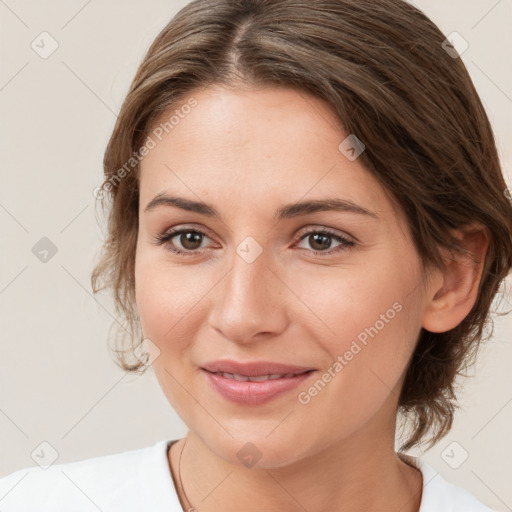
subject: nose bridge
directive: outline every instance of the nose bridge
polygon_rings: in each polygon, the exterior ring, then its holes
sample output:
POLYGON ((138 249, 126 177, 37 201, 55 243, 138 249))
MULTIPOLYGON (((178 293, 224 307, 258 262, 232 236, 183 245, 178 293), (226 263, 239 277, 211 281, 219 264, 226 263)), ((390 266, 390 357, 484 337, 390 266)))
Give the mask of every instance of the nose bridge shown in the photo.
POLYGON ((211 320, 212 325, 230 339, 239 342, 248 342, 258 333, 276 333, 283 329, 286 321, 286 314, 282 298, 281 284, 274 274, 271 251, 264 248, 254 239, 247 237, 234 249, 230 269, 223 279, 215 296, 215 303, 211 320))

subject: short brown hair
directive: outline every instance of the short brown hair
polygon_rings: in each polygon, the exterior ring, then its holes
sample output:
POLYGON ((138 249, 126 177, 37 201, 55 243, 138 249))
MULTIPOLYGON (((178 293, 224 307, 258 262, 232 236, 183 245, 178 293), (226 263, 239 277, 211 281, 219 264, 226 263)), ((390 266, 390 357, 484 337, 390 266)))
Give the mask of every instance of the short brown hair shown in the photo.
POLYGON ((138 230, 139 166, 135 156, 156 121, 195 90, 213 85, 232 87, 274 85, 288 86, 325 100, 337 115, 348 134, 355 134, 367 147, 360 157, 363 164, 392 196, 407 217, 416 250, 425 266, 445 267, 438 248, 463 249, 449 231, 477 222, 488 229, 490 240, 477 300, 467 317, 456 328, 437 334, 422 329, 408 368, 399 400, 399 411, 412 421, 413 431, 400 449, 408 449, 429 437, 430 447, 451 429, 456 402, 453 383, 474 357, 490 318, 490 307, 501 283, 512 267, 512 212, 490 122, 462 60, 445 50, 445 34, 423 13, 403 0, 195 0, 182 9, 156 37, 137 71, 124 102, 104 156, 103 207, 108 209, 108 236, 91 278, 94 294, 107 287, 113 290, 117 310, 129 323, 116 341, 131 341, 129 350, 115 350, 121 369, 138 372, 144 365, 140 360, 130 365, 123 354, 132 352, 141 337, 134 291, 134 264, 138 230))

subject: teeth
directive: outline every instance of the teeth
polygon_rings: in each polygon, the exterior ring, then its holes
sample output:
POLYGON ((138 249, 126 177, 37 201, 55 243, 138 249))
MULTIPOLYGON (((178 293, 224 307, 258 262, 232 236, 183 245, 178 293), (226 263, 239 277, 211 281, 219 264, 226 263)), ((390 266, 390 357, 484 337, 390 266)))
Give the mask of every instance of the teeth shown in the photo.
POLYGON ((291 373, 287 374, 278 374, 270 375, 254 376, 250 377, 237 374, 233 374, 224 372, 219 373, 222 377, 231 379, 239 381, 249 381, 256 382, 270 380, 275 380, 275 379, 292 377, 296 374, 291 373))

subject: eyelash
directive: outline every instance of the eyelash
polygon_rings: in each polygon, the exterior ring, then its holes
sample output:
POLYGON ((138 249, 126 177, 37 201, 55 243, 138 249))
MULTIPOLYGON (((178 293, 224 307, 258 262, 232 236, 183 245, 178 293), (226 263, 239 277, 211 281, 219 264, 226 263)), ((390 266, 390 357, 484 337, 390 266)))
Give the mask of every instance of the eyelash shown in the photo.
MULTIPOLYGON (((159 235, 153 237, 156 244, 159 245, 166 245, 166 249, 173 253, 185 256, 193 256, 199 254, 204 251, 194 250, 183 250, 171 246, 169 242, 178 235, 185 233, 193 233, 206 236, 207 237, 206 233, 199 230, 188 228, 176 230, 171 230, 159 235)), ((326 235, 332 238, 336 241, 343 244, 336 248, 325 251, 303 249, 315 255, 326 256, 346 250, 350 250, 356 243, 325 228, 322 229, 311 230, 303 234, 299 239, 300 242, 309 236, 315 234, 319 234, 326 235)))

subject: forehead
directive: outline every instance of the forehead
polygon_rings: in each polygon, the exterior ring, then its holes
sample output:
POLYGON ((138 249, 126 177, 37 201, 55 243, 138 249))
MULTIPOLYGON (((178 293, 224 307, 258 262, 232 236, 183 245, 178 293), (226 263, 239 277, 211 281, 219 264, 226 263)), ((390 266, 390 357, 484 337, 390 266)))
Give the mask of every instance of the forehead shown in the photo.
POLYGON ((153 135, 156 145, 141 162, 141 204, 144 205, 157 194, 169 190, 200 196, 208 195, 212 202, 225 199, 229 192, 232 203, 238 198, 241 203, 264 201, 282 202, 283 195, 292 200, 321 198, 327 195, 341 195, 345 198, 369 205, 373 211, 386 209, 387 198, 380 185, 358 160, 350 161, 338 147, 347 136, 336 115, 325 102, 304 92, 284 87, 271 87, 237 90, 216 87, 194 91, 162 116, 155 126, 165 127, 165 123, 175 114, 174 123, 161 131, 160 140, 153 135), (195 107, 180 110, 191 98, 195 100, 195 107))
POLYGON ((211 152, 213 144, 220 150, 228 148, 254 147, 254 140, 265 142, 268 148, 275 144, 275 135, 278 134, 280 142, 288 141, 290 146, 297 142, 297 138, 313 137, 320 129, 324 137, 329 127, 334 144, 343 135, 340 122, 325 102, 304 92, 284 87, 264 87, 248 89, 228 89, 218 86, 196 90, 166 112, 157 123, 165 123, 175 111, 177 114, 192 97, 197 103, 187 114, 182 115, 170 132, 175 147, 186 145, 187 150, 192 142, 194 149, 200 149, 206 144, 211 152), (200 133, 203 137, 197 138, 200 133))

